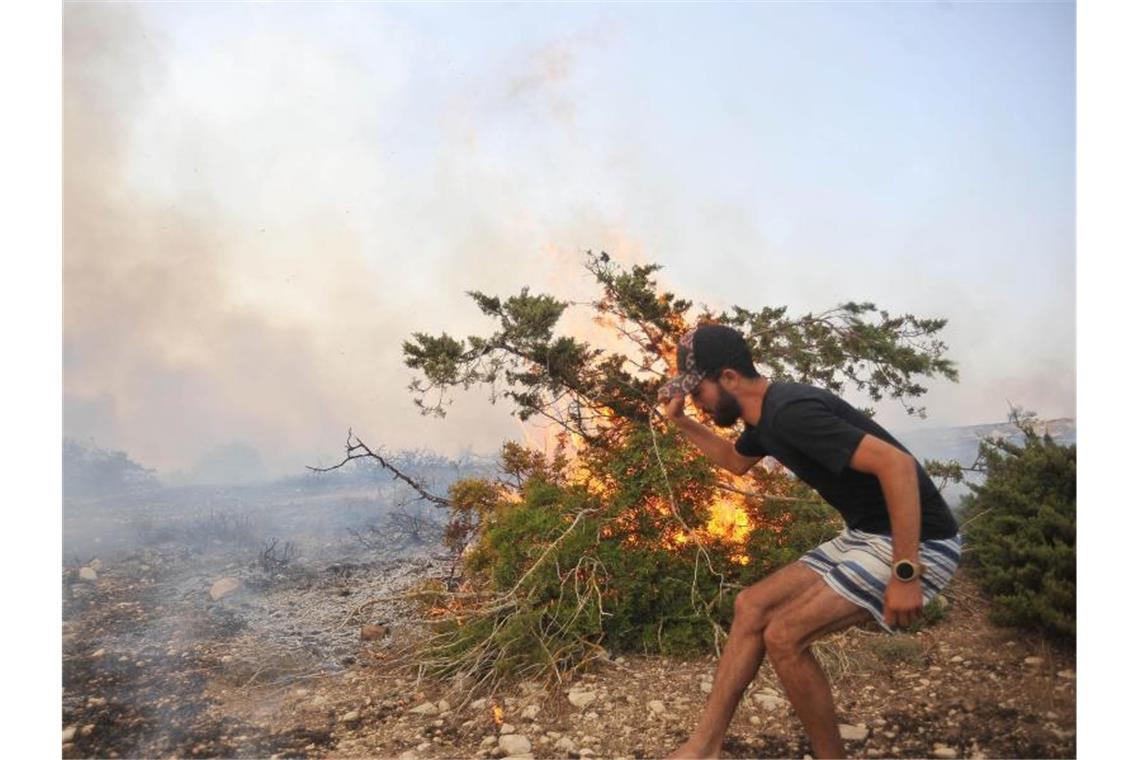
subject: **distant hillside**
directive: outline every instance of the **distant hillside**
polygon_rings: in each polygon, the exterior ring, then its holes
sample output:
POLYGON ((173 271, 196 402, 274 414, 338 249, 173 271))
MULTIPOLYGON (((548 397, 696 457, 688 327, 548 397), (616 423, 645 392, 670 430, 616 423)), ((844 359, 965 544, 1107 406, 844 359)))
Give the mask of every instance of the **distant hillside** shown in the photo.
MULTIPOLYGON (((980 440, 990 437, 1007 438, 1020 441, 1021 434, 1015 425, 1007 422, 969 426, 922 429, 895 434, 918 460, 935 459, 941 461, 956 460, 964 466, 970 466, 976 459, 980 440)), ((1037 421, 1034 426, 1038 433, 1047 433, 1057 442, 1067 445, 1076 444, 1076 422, 1071 417, 1037 421)), ((943 493, 951 507, 956 507, 960 499, 969 490, 963 485, 950 484, 943 493)))

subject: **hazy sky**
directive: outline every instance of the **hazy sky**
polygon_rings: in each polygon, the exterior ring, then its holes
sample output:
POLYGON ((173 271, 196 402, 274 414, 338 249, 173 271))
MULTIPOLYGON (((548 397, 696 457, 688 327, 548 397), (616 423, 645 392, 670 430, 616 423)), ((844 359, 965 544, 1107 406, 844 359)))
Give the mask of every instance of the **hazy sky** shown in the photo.
MULTIPOLYGON (((538 5, 192 4, 114 5, 64 5, 64 427, 166 472, 188 468, 211 448, 241 441, 259 450, 273 474, 336 458, 348 426, 378 445, 487 452, 521 431, 506 405, 489 406, 482 390, 458 397, 447 419, 422 418, 411 404, 399 344, 414 331, 478 334, 491 327, 463 292, 474 287, 505 296, 525 285, 565 297, 590 297, 582 251, 606 249, 623 262, 661 262, 667 287, 713 307, 787 304, 795 314, 854 299, 951 321, 944 334, 962 382, 932 384, 926 422, 907 418, 898 404, 882 403, 879 418, 894 430, 1003 420, 1009 400, 1052 418, 1075 413, 1074 7, 1063 3, 538 5)), ((575 315, 565 329, 587 330, 587 315, 575 315)))

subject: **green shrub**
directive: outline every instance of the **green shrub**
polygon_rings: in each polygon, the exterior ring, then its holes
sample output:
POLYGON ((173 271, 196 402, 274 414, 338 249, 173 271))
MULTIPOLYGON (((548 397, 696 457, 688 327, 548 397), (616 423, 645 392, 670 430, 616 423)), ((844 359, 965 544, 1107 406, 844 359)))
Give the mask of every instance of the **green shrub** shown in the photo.
POLYGON ((972 486, 973 494, 964 498, 964 528, 969 570, 992 601, 991 619, 997 624, 1039 630, 1064 640, 1076 639, 1076 445, 1059 445, 1047 435, 1037 435, 1030 423, 1013 416, 1025 438, 1021 445, 1007 440, 984 440, 978 453, 988 476, 982 486, 972 486))

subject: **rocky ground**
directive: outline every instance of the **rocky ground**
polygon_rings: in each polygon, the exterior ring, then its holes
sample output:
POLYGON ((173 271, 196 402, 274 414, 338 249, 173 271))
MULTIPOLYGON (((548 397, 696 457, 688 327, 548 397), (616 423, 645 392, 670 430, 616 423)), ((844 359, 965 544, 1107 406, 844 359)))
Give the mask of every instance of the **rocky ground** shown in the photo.
MULTIPOLYGON (((69 567, 64 571, 63 695, 63 757, 603 757, 662 758, 679 745, 696 722, 717 665, 713 656, 689 661, 653 656, 623 656, 550 691, 535 683, 518 683, 489 699, 472 700, 440 683, 410 678, 392 654, 418 634, 411 608, 381 603, 354 617, 362 602, 447 572, 446 563, 429 555, 387 560, 316 557, 270 573, 233 548, 196 552, 162 546, 111 561, 69 567)), ((922 631, 891 636, 863 628, 846 632, 818 646, 819 657, 831 675, 849 753, 857 757, 1074 757, 1075 753, 1075 655, 1036 638, 991 626, 985 619, 986 605, 961 575, 949 590, 946 617, 922 631)), ((765 664, 736 713, 722 755, 726 757, 804 757, 811 749, 770 668, 765 664)))

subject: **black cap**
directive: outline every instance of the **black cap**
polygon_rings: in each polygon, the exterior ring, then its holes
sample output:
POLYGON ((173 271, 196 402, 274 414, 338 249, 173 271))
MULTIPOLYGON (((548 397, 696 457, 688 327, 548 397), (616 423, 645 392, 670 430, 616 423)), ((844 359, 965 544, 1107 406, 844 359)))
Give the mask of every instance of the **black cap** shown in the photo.
POLYGON ((660 400, 690 393, 704 377, 725 367, 752 363, 751 352, 742 334, 733 328, 718 324, 708 323, 691 330, 683 336, 677 347, 677 367, 679 374, 662 385, 657 392, 660 400))

